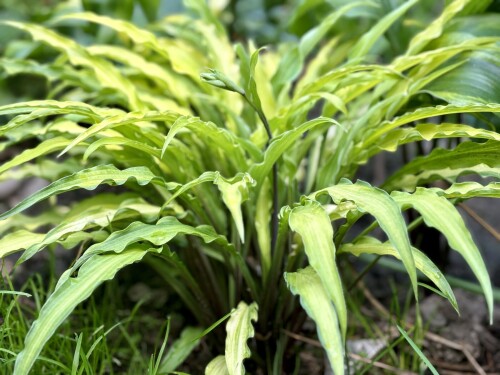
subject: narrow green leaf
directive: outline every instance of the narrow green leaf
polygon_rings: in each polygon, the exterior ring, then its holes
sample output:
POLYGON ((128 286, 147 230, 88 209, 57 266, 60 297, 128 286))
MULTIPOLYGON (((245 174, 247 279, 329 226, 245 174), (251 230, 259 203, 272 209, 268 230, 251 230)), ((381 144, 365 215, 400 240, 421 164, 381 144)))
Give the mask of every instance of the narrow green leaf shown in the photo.
POLYGON ((42 100, 35 100, 33 101, 20 102, 2 106, 0 108, 0 115, 15 115, 27 113, 30 113, 36 110, 47 110, 47 115, 71 114, 80 115, 94 121, 99 121, 106 117, 125 113, 118 109, 96 107, 82 102, 72 101, 42 100))
POLYGON ((474 127, 467 125, 448 123, 435 124, 429 123, 418 124, 414 127, 408 127, 393 129, 386 134, 376 143, 371 147, 367 149, 360 145, 357 146, 359 157, 359 163, 364 163, 371 157, 381 151, 385 151, 394 152, 401 145, 413 142, 422 141, 429 141, 433 139, 467 137, 472 138, 500 140, 500 135, 496 132, 474 127))
POLYGON ((159 7, 160 3, 160 0, 139 0, 139 3, 141 7, 149 22, 151 23, 155 21, 158 14, 159 7))
POLYGON ((109 146, 113 147, 120 146, 120 148, 124 147, 129 147, 147 154, 157 159, 161 159, 160 151, 159 149, 152 147, 148 145, 143 142, 137 141, 122 137, 107 137, 96 141, 90 144, 86 149, 82 159, 85 163, 87 161, 91 154, 98 150, 99 148, 109 146))
POLYGON ((339 375, 344 374, 344 347, 341 333, 339 327, 336 310, 333 306, 325 289, 325 285, 317 274, 313 268, 309 267, 294 273, 285 273, 285 279, 292 293, 300 296, 300 301, 302 306, 306 311, 308 315, 316 324, 319 339, 326 352, 334 374, 339 375))
POLYGON ((174 122, 180 115, 170 111, 162 112, 151 111, 147 112, 141 111, 137 111, 124 114, 117 115, 109 117, 100 122, 93 125, 75 138, 59 155, 60 156, 67 152, 76 145, 92 136, 99 134, 105 130, 120 126, 129 125, 133 125, 140 127, 142 121, 149 121, 174 122))
POLYGON ((181 365, 199 343, 199 336, 203 331, 203 329, 198 327, 187 327, 182 332, 179 339, 178 339, 173 343, 160 364, 159 373, 172 373, 180 365, 181 365))
POLYGON ((191 189, 203 183, 208 182, 212 182, 216 180, 220 174, 219 172, 206 171, 208 172, 205 172, 197 178, 187 183, 182 185, 178 183, 179 189, 165 202, 164 207, 174 201, 177 197, 191 189))
POLYGON ((428 155, 416 158, 404 166, 391 176, 384 184, 384 189, 389 190, 402 189, 411 191, 419 184, 440 179, 445 179, 454 183, 456 178, 462 174, 469 173, 476 173, 482 176, 486 176, 500 177, 500 142, 495 140, 490 140, 484 143, 468 142, 464 142, 458 145, 455 149, 449 150, 436 148, 428 155))
POLYGON ((251 353, 246 341, 254 336, 254 329, 251 321, 257 321, 258 315, 258 307, 256 303, 248 305, 244 301, 240 302, 230 318, 226 326, 226 331, 227 333, 225 345, 225 359, 229 375, 245 375, 245 369, 243 363, 244 359, 250 357, 251 353))
POLYGON ((328 193, 337 204, 345 200, 353 201, 361 212, 366 212, 374 216, 381 228, 387 235, 391 244, 396 248, 405 267, 409 275, 415 296, 417 299, 417 282, 416 271, 406 225, 400 209, 398 205, 385 191, 371 186, 365 182, 359 181, 354 184, 344 179, 340 184, 323 189, 311 194, 312 198, 322 194, 328 193))
POLYGON ((0 259, 1 259, 11 254, 22 250, 27 249, 33 245, 43 240, 45 234, 35 233, 31 232, 24 229, 20 229, 22 230, 15 231, 4 236, 0 240, 0 259))
POLYGON ((36 253, 47 246, 55 242, 59 241, 67 235, 96 227, 105 228, 112 225, 113 221, 141 217, 148 222, 159 219, 160 207, 151 205, 139 199, 124 199, 128 196, 120 196, 105 194, 83 202, 87 206, 90 202, 96 206, 81 210, 83 205, 79 205, 70 212, 63 221, 48 232, 41 241, 39 241, 27 248, 19 261, 24 261, 30 258, 36 253))
POLYGON ((378 142, 380 138, 391 130, 403 125, 416 121, 437 116, 442 116, 450 114, 465 113, 474 113, 489 112, 496 113, 500 112, 500 104, 492 103, 487 104, 451 105, 419 108, 413 112, 407 113, 391 121, 385 122, 381 124, 377 124, 377 127, 370 136, 363 141, 364 148, 378 142))
POLYGON ((142 186, 151 183, 165 186, 165 182, 160 178, 156 176, 146 167, 134 167, 123 170, 118 169, 112 165, 105 165, 83 170, 69 176, 61 178, 22 201, 14 207, 0 215, 0 221, 22 211, 45 199, 57 194, 77 189, 93 190, 98 186, 104 183, 111 185, 122 185, 131 179, 135 179, 138 184, 142 186))
POLYGON ((21 165, 16 168, 7 171, 0 175, 0 181, 5 181, 10 179, 17 180, 23 180, 30 177, 38 177, 50 181, 56 180, 63 177, 81 170, 81 163, 80 163, 74 159, 67 159, 63 162, 57 162, 45 158, 35 163, 26 163, 21 165))
POLYGON ((281 60, 278 68, 272 79, 273 85, 278 87, 289 82, 294 80, 299 75, 303 68, 304 62, 307 57, 324 37, 328 32, 338 21, 341 17, 354 8, 373 4, 369 1, 355 1, 343 6, 323 19, 319 25, 309 30, 301 39, 298 45, 291 48, 281 60))
POLYGON ((397 326, 397 327, 400 332, 412 347, 422 360, 427 366, 432 373, 434 375, 440 375, 437 371, 427 358, 420 349, 417 344, 416 345, 413 341, 405 331, 398 325, 397 326))
POLYGON ((443 196, 448 199, 455 199, 453 198, 466 199, 478 197, 500 198, 500 182, 493 182, 488 184, 484 186, 476 182, 462 182, 453 184, 447 189, 443 190, 439 188, 429 188, 428 190, 440 196, 443 196))
POLYGON ((184 116, 179 116, 172 125, 166 137, 162 148, 161 155, 162 158, 168 147, 171 142, 177 133, 181 131, 184 128, 191 124, 200 123, 201 121, 198 117, 184 116))
POLYGON ((272 140, 264 156, 264 160, 260 163, 253 165, 248 171, 251 176, 256 180, 258 185, 260 185, 265 177, 269 174, 274 164, 287 150, 299 140, 303 133, 316 127, 326 124, 336 125, 341 126, 338 122, 332 119, 324 117, 319 117, 319 118, 306 122, 295 128, 279 135, 272 140))
POLYGON ((326 292, 333 303, 340 321, 340 326, 343 338, 345 339, 347 328, 347 311, 340 276, 337 268, 332 226, 328 215, 322 206, 318 202, 311 201, 302 206, 296 207, 290 212, 289 221, 290 228, 301 236, 304 244, 304 248, 308 258, 309 262, 318 275, 321 280, 326 292))
POLYGON ((131 82, 125 79, 114 65, 108 61, 90 55, 85 48, 74 41, 59 34, 40 25, 10 21, 3 21, 4 24, 28 32, 34 40, 42 42, 58 50, 66 55, 72 65, 85 67, 92 71, 102 86, 114 89, 125 96, 133 109, 144 109, 144 105, 138 98, 135 90, 131 82))
POLYGON ((382 18, 375 26, 371 27, 370 31, 364 34, 363 36, 352 49, 349 57, 349 61, 355 61, 361 58, 364 58, 381 35, 389 29, 393 23, 399 19, 407 10, 416 4, 419 0, 410 0, 405 2, 400 6, 382 18))
POLYGON ((54 22, 58 22, 68 20, 79 20, 91 22, 103 25, 111 28, 120 33, 125 35, 135 43, 141 45, 146 46, 152 49, 168 60, 169 60, 169 56, 165 48, 161 44, 156 36, 143 28, 139 28, 130 22, 120 19, 113 18, 88 12, 83 13, 76 13, 63 15, 55 19, 54 22))
MULTIPOLYGON (((188 104, 187 100, 192 92, 192 85, 189 85, 185 78, 176 74, 163 65, 153 62, 149 59, 131 50, 124 47, 105 45, 91 45, 86 49, 93 55, 100 56, 132 68, 151 80, 171 97, 184 105, 174 105, 171 109, 180 113, 183 111, 189 113, 187 108, 188 104)), ((138 94, 145 102, 144 92, 142 92, 138 94)))
MULTIPOLYGON (((416 248, 412 247, 412 252, 416 267, 436 285, 446 299, 450 302, 454 309, 458 312, 458 307, 456 299, 452 290, 445 277, 439 269, 426 255, 416 248)), ((363 254, 390 255, 400 260, 400 255, 390 243, 382 243, 374 238, 362 238, 354 244, 349 243, 341 246, 339 253, 347 252, 357 256, 363 254)))
POLYGON ((6 233, 12 229, 25 229, 29 231, 35 231, 39 228, 44 226, 48 226, 55 225, 60 222, 62 218, 65 211, 64 209, 60 210, 48 210, 41 214, 36 216, 29 216, 20 214, 9 218, 2 221, 0 221, 0 234, 6 233))
POLYGON ((26 337, 24 349, 17 356, 13 375, 27 375, 45 344, 55 332, 58 327, 69 315, 78 304, 88 298, 92 293, 102 282, 113 278, 120 269, 128 265, 141 260, 150 250, 138 246, 118 254, 96 255, 89 259, 81 268, 76 277, 67 277, 66 281, 61 284, 47 300, 40 312, 38 318, 31 327, 26 337))
POLYGON ((393 192, 392 195, 395 201, 404 209, 411 207, 419 212, 428 226, 435 228, 441 232, 446 238, 451 248, 455 250, 462 255, 478 279, 484 291, 490 315, 490 322, 492 322, 493 316, 493 298, 491 282, 485 265, 480 252, 473 240, 471 235, 457 209, 446 198, 441 197, 426 189, 418 187, 415 193, 411 194, 399 192, 393 192))
POLYGON ((107 252, 113 252, 117 253, 125 250, 127 246, 142 241, 147 241, 157 246, 163 245, 170 241, 179 234, 193 235, 199 237, 206 243, 214 242, 223 246, 230 251, 234 251, 232 247, 224 236, 217 234, 209 225, 201 225, 197 227, 193 227, 179 222, 175 217, 169 216, 165 216, 154 224, 148 224, 141 222, 134 222, 125 229, 113 232, 104 242, 95 244, 89 247, 83 255, 79 258, 74 267, 77 267, 85 262, 90 256, 107 252))
POLYGON ((385 78, 404 78, 401 74, 395 70, 389 67, 378 65, 366 65, 358 64, 351 66, 344 66, 331 70, 309 83, 304 83, 301 81, 301 87, 295 95, 296 99, 300 97, 322 91, 326 91, 328 87, 340 82, 345 78, 357 72, 363 72, 365 77, 370 76, 381 81, 385 78))
POLYGON ((411 41, 406 54, 409 55, 413 55, 420 52, 429 42, 441 36, 446 25, 457 13, 459 13, 470 0, 454 0, 448 5, 437 19, 432 22, 429 26, 414 37, 411 41))
POLYGON ((241 166, 247 165, 247 162, 243 152, 243 146, 240 140, 234 136, 235 135, 226 129, 218 127, 214 123, 202 121, 197 117, 185 116, 179 116, 171 126, 163 145, 162 154, 163 155, 174 138, 182 129, 187 128, 198 136, 208 140, 209 142, 213 142, 217 147, 227 153, 234 165, 241 169, 241 166))
POLYGON ((488 53, 482 50, 481 52, 471 53, 465 62, 459 66, 434 80, 420 90, 426 92, 451 104, 472 104, 480 102, 487 103, 496 103, 500 102, 500 83, 497 78, 500 74, 500 66, 498 53, 488 53))
POLYGON ((46 140, 42 142, 36 147, 32 149, 28 149, 17 155, 14 158, 0 166, 0 174, 12 168, 20 165, 36 158, 62 149, 68 145, 71 141, 69 139, 62 137, 54 137, 46 140))

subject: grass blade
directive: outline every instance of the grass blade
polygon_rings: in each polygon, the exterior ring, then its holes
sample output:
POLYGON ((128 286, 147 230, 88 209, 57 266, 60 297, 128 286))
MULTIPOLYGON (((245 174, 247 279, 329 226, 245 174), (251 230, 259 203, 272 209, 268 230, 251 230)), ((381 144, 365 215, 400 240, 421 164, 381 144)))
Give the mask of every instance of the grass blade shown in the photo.
POLYGON ((433 375, 440 375, 437 371, 427 358, 415 343, 409 336, 406 332, 406 331, 402 329, 398 324, 397 327, 400 332, 412 347, 417 354, 427 366, 430 371, 431 371, 433 375))

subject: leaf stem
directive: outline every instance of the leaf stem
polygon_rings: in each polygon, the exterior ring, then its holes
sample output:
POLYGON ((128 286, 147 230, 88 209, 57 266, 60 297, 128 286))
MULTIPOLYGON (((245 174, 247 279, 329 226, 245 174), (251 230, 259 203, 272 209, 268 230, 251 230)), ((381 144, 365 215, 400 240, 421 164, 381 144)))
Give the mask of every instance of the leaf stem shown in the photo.
MULTIPOLYGON (((279 208, 278 183, 278 167, 276 163, 272 166, 273 180, 273 208, 271 224, 271 235, 272 233, 271 242, 271 249, 275 250, 275 247, 278 235, 278 212, 279 208)), ((255 111, 263 124, 265 129, 268 136, 268 140, 266 143, 266 149, 267 149, 273 137, 268 120, 267 119, 261 108, 255 105, 251 99, 244 92, 243 96, 245 99, 255 111)))

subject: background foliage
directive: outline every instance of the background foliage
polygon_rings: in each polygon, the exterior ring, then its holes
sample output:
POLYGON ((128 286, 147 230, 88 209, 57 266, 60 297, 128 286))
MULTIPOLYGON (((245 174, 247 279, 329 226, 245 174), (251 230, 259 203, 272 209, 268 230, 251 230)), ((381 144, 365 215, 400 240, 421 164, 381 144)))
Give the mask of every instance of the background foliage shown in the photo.
MULTIPOLYGON (((493 290, 481 255, 454 204, 473 197, 498 197, 500 152, 497 114, 500 110, 498 15, 493 1, 394 1, 210 2, 187 0, 182 4, 150 1, 103 2, 61 3, 13 14, 2 12, 3 27, 11 33, 0 61, 3 77, 1 148, 13 154, 0 165, 1 180, 41 177, 51 183, 1 214, 1 257, 22 251, 20 263, 55 245, 74 250, 75 260, 57 282, 26 335, 22 351, 12 346, 5 364, 17 374, 46 370, 47 362, 38 360, 43 348, 75 308, 103 282, 114 278, 119 270, 139 261, 149 266, 145 279, 154 270, 180 302, 172 310, 189 315, 175 359, 167 355, 149 363, 149 373, 164 373, 175 370, 203 336, 214 358, 206 367, 207 374, 256 372, 275 373, 295 371, 300 347, 286 333, 301 333, 308 316, 315 324, 318 337, 335 374, 344 373, 344 345, 349 334, 347 270, 355 255, 370 254, 397 257, 406 269, 415 299, 419 299, 418 278, 432 281, 438 292, 459 310, 453 292, 442 273, 409 234, 423 227, 435 228, 467 262, 484 291, 490 318, 493 314, 493 290), (405 163, 377 184, 358 180, 358 169, 379 154, 404 148, 413 152, 405 163), (63 200, 65 193, 79 189, 94 192, 87 197, 63 200), (43 202, 43 211, 28 216, 25 211, 43 202), (407 148, 416 142, 427 147, 407 148)), ((76 362, 71 373, 92 371, 76 362)))

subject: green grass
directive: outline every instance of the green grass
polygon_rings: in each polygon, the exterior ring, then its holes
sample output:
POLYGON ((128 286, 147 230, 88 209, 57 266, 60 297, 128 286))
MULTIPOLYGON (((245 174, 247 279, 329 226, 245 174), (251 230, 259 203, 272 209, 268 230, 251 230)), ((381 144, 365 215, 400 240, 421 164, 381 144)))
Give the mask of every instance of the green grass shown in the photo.
MULTIPOLYGON (((71 317, 62 324, 60 330, 47 343, 32 371, 35 374, 87 374, 160 374, 156 371, 149 371, 151 356, 160 356, 160 347, 164 338, 167 319, 154 304, 153 296, 144 292, 151 291, 147 286, 143 286, 143 297, 138 302, 133 302, 128 295, 132 285, 121 277, 100 287, 93 296, 75 309, 71 317)), ((20 290, 27 295, 10 294, 15 290, 8 279, 2 283, 0 295, 0 312, 3 322, 0 326, 0 374, 12 374, 16 355, 24 347, 24 340, 29 328, 49 295, 52 291, 45 286, 52 283, 37 274, 32 276, 20 290)))

